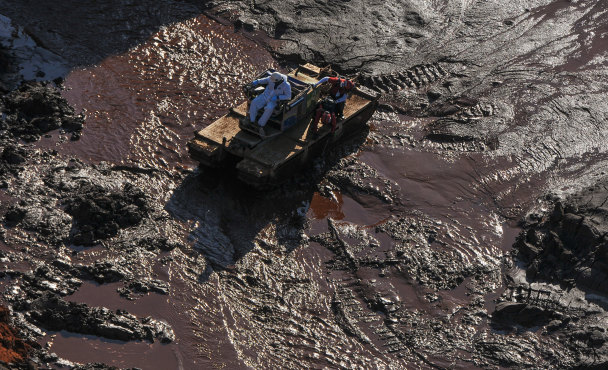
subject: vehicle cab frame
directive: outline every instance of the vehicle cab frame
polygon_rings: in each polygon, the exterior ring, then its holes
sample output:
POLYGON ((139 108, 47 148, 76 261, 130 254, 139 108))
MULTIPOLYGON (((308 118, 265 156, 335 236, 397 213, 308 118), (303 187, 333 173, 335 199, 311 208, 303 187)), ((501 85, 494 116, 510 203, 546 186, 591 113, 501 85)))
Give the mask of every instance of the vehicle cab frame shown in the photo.
MULTIPOLYGON (((291 87, 291 99, 280 101, 275 108, 273 113, 265 127, 266 133, 266 137, 276 136, 289 129, 308 117, 314 109, 319 96, 319 89, 315 88, 310 84, 308 84, 292 76, 288 76, 288 82, 291 87)), ((248 112, 252 100, 264 91, 265 86, 258 86, 254 88, 249 84, 244 87, 245 94, 248 98, 247 111, 248 112)), ((249 119, 243 119, 238 123, 241 129, 254 134, 259 135, 258 130, 258 126, 250 124, 249 119)), ((256 77, 256 80, 268 77, 277 70, 269 69, 256 77)), ((260 109, 259 116, 264 112, 260 109)))

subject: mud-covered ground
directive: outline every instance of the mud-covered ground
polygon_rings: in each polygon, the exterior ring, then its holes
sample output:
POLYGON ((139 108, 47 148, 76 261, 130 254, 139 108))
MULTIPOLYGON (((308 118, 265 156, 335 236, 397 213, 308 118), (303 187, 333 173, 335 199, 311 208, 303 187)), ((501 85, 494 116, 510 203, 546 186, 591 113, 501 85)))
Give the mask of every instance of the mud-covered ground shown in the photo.
POLYGON ((0 125, 0 258, 3 323, 0 360, 10 368, 218 368, 604 368, 608 366, 608 214, 608 189, 606 76, 608 19, 603 1, 361 1, 115 1, 87 4, 66 1, 49 4, 11 0, 0 3, 0 52, 2 121, 0 125), (232 172, 198 169, 184 149, 194 130, 206 126, 242 99, 239 86, 267 67, 288 69, 300 61, 328 65, 382 93, 381 104, 364 132, 356 133, 281 186, 260 193, 234 180, 232 172))

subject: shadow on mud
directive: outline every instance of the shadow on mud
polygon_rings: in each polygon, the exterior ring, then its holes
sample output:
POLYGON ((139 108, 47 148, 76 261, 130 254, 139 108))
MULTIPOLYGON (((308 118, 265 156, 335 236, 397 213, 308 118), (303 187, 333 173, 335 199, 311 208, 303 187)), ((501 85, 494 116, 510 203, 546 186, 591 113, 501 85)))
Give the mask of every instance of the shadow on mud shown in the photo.
MULTIPOLYGON (((265 238, 263 230, 275 226, 279 228, 289 228, 293 230, 301 230, 305 221, 306 204, 312 197, 315 188, 303 186, 300 190, 287 191, 282 187, 265 191, 255 190, 235 179, 234 174, 230 171, 210 170, 196 170, 187 177, 174 192, 165 209, 175 218, 190 225, 191 229, 189 239, 195 250, 204 255, 211 267, 200 277, 200 281, 206 281, 213 271, 221 271, 230 268, 254 248, 256 243, 264 243, 265 238)), ((274 234, 274 230, 270 231, 266 234, 274 234)))
POLYGON ((206 281, 213 271, 220 271, 229 269, 255 247, 256 243, 269 248, 276 244, 285 248, 288 253, 301 244, 302 232, 307 226, 307 214, 313 195, 318 189, 318 184, 324 180, 325 174, 343 158, 356 153, 366 140, 369 130, 366 126, 361 132, 341 140, 340 144, 317 158, 297 175, 290 178, 280 185, 264 190, 257 190, 237 179, 235 170, 199 168, 185 178, 175 190, 165 208, 175 218, 190 225, 192 229, 188 238, 195 249, 205 256, 210 266, 200 277, 201 282, 206 281))
POLYGON ((33 37, 38 45, 64 57, 70 69, 80 66, 97 64, 109 56, 122 54, 145 41, 164 26, 199 16, 205 7, 204 3, 165 0, 157 1, 148 0, 136 2, 121 0, 113 0, 101 2, 75 2, 71 1, 49 2, 33 7, 30 1, 8 0, 0 3, 0 13, 10 18, 18 24, 24 27, 26 33, 33 37))

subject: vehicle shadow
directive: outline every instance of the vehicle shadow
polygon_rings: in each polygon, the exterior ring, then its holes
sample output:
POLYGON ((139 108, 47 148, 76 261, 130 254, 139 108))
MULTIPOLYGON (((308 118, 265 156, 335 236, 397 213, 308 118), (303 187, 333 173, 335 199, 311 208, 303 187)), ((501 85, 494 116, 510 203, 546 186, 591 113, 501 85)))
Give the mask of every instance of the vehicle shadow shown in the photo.
MULTIPOLYGON (((262 191, 254 189, 236 179, 231 171, 198 169, 193 173, 188 175, 173 193, 165 208, 174 218, 194 226, 188 237, 194 249, 205 257, 211 268, 200 277, 200 281, 206 281, 213 271, 221 271, 230 268, 251 251, 259 240, 260 232, 271 224, 301 230, 305 225, 305 217, 307 206, 312 198, 315 187, 303 186, 298 189, 288 185, 262 191)), ((296 247, 287 240, 277 241, 286 247, 288 253, 296 247)))
POLYGON ((308 227, 307 214, 314 194, 324 181, 324 176, 341 158, 356 153, 367 137, 367 129, 354 136, 341 140, 341 144, 329 150, 300 172, 280 185, 264 190, 257 190, 236 179, 236 171, 219 169, 198 169, 186 177, 174 191, 164 208, 177 220, 193 225, 189 237, 194 249, 205 257, 210 267, 198 278, 202 282, 208 280, 212 273, 229 269, 255 248, 256 244, 260 242, 260 233, 270 225, 282 231, 275 241, 290 254, 301 242, 298 236, 308 227))

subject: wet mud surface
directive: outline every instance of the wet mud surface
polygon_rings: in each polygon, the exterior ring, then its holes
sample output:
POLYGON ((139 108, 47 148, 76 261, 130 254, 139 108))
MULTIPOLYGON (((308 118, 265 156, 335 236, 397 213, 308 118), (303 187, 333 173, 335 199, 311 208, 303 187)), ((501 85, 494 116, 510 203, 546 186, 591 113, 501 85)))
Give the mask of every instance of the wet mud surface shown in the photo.
POLYGON ((601 1, 447 1, 330 2, 288 1, 139 2, 116 1, 75 6, 68 1, 50 5, 44 13, 36 2, 7 1, 0 5, 0 50, 2 122, 0 128, 0 257, 3 316, 23 342, 0 340, 5 365, 18 368, 263 368, 605 368, 608 360, 606 214, 607 194, 606 11, 601 1), (225 171, 199 169, 188 157, 184 146, 194 130, 206 126, 242 99, 240 85, 267 67, 284 69, 301 60, 333 67, 384 94, 368 128, 324 152, 309 168, 277 188, 255 192, 225 171))

